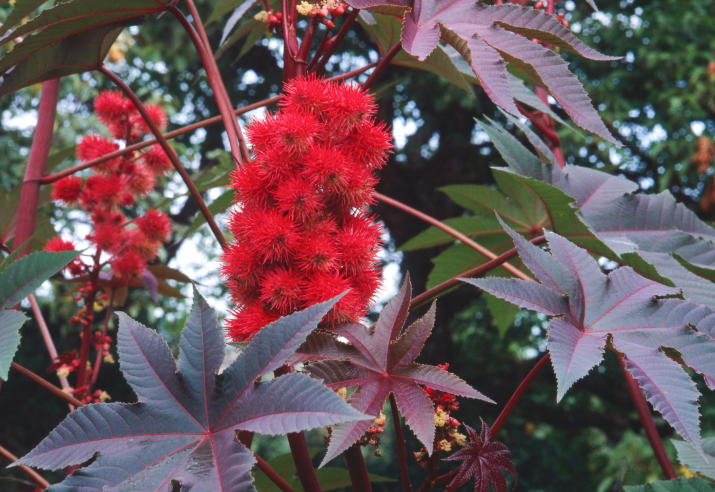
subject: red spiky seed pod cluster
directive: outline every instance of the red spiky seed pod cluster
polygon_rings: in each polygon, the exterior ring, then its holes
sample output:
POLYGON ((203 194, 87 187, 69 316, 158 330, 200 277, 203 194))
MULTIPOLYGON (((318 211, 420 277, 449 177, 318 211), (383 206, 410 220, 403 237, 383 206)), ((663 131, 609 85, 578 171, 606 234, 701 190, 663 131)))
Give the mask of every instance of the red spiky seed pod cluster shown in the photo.
MULTIPOLYGON (((169 219, 165 214, 152 210, 130 222, 122 212, 122 208, 132 205, 135 199, 153 191, 157 177, 164 174, 172 165, 160 146, 156 145, 142 152, 129 154, 106 161, 92 168, 94 172, 85 178, 70 175, 54 183, 52 198, 65 205, 78 205, 89 214, 92 224, 92 231, 87 237, 97 249, 112 255, 110 262, 115 278, 125 283, 145 270, 147 263, 156 257, 158 248, 171 231, 169 219)), ((95 114, 116 140, 123 140, 128 144, 150 131, 130 101, 115 91, 106 91, 99 94, 94 103, 95 114)), ((119 149, 120 145, 115 141, 100 135, 86 135, 77 146, 77 154, 81 161, 89 161, 109 154, 119 149)), ((147 106, 153 121, 162 128, 166 126, 166 113, 161 107, 154 105, 147 106)), ((82 262, 73 262, 67 269, 76 276, 82 273, 82 262)), ((55 251, 63 245, 54 240, 46 246, 46 250, 55 251)))
POLYGON ((237 307, 227 324, 227 332, 235 341, 249 340, 260 328, 286 314, 329 299, 350 289, 323 321, 326 326, 357 321, 365 315, 380 284, 381 273, 377 259, 381 230, 366 208, 374 202, 375 171, 384 165, 391 146, 391 136, 383 124, 374 122, 375 105, 372 97, 355 86, 330 83, 312 77, 295 79, 286 85, 279 112, 252 121, 248 133, 256 159, 232 174, 232 183, 239 206, 230 215, 228 226, 235 240, 224 253, 222 271, 237 307))

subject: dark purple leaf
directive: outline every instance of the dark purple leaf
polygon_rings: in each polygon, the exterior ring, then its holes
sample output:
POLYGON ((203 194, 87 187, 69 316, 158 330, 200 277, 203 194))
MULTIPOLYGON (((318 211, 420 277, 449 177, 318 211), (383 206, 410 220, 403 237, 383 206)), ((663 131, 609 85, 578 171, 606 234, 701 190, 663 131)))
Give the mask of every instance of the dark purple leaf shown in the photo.
POLYGON ((679 294, 677 290, 641 276, 628 266, 617 269, 606 276, 588 253, 556 234, 546 232, 551 255, 528 242, 505 225, 523 260, 541 284, 504 279, 497 285, 490 279, 470 279, 469 282, 496 296, 518 305, 534 309, 544 305, 544 294, 529 285, 537 285, 555 295, 568 296, 568 308, 562 316, 555 316, 550 321, 548 345, 558 384, 557 400, 561 399, 569 387, 601 362, 605 345, 609 338, 615 349, 625 355, 628 369, 645 389, 648 400, 694 449, 701 453, 698 403, 699 393, 683 368, 663 352, 663 348, 673 348, 681 354, 682 363, 703 374, 710 385, 715 375, 715 313, 710 309, 677 299, 661 300, 664 296, 679 294))
MULTIPOLYGON (((372 331, 360 324, 350 324, 337 327, 333 334, 347 339, 347 344, 337 341, 329 342, 330 334, 315 334, 297 351, 302 361, 318 361, 307 366, 307 370, 312 376, 322 379, 328 387, 336 389, 358 386, 347 401, 357 410, 367 415, 378 416, 388 396, 394 394, 400 411, 415 434, 431 455, 435 432, 434 405, 421 385, 458 395, 492 402, 456 376, 435 367, 417 364, 413 361, 419 354, 433 327, 435 316, 434 304, 425 316, 418 320, 400 335, 407 317, 411 294, 411 287, 407 276, 399 293, 384 308, 372 331)), ((327 463, 357 441, 370 428, 371 422, 357 421, 334 426, 329 447, 322 464, 327 463)))
POLYGON ((302 374, 288 374, 266 382, 256 382, 257 378, 282 366, 340 297, 280 319, 262 329, 220 379, 216 376, 226 351, 215 313, 195 290, 193 306, 180 340, 178 367, 166 342, 156 333, 120 313, 118 344, 121 369, 138 396, 138 404, 91 404, 74 411, 43 441, 18 463, 52 470, 80 464, 99 454, 89 467, 76 471, 55 488, 61 491, 165 491, 173 480, 187 489, 237 492, 254 490, 250 470, 255 461, 252 453, 237 440, 236 431, 247 430, 268 434, 283 434, 367 418, 318 381, 302 374))
POLYGON ((507 492, 507 486, 502 469, 516 479, 516 471, 514 465, 507 456, 510 452, 504 444, 497 442, 492 442, 489 428, 482 419, 481 433, 477 433, 474 429, 465 424, 469 438, 464 449, 459 450, 444 459, 448 461, 464 460, 457 470, 452 480, 447 487, 445 492, 451 492, 459 488, 473 478, 475 492, 489 492, 490 481, 496 492, 507 492))
POLYGON ((146 269, 139 275, 139 279, 144 287, 150 295, 152 299, 155 303, 158 303, 158 281, 152 272, 146 269))

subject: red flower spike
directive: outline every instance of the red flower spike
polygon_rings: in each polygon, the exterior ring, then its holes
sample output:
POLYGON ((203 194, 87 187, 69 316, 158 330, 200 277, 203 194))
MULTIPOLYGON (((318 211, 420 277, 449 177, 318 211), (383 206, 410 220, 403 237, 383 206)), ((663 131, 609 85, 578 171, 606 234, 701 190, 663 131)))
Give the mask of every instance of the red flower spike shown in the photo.
POLYGON ((147 169, 148 169, 156 175, 164 174, 172 168, 172 164, 162 147, 158 144, 155 144, 142 153, 141 153, 140 157, 147 169))
POLYGON ((134 110, 132 103, 119 92, 112 90, 101 92, 94 101, 94 111, 100 121, 109 126, 125 120, 127 115, 134 110))
POLYGON ((55 252, 74 251, 75 247, 73 242, 64 240, 60 237, 56 237, 47 241, 47 242, 43 249, 49 252, 55 252))
POLYGON ((490 481, 494 488, 495 492, 507 492, 506 480, 501 472, 503 470, 516 479, 516 473, 514 465, 507 456, 510 452, 504 444, 497 442, 492 442, 489 428, 482 419, 482 428, 479 434, 472 428, 465 424, 464 426, 470 439, 467 443, 465 448, 457 451, 444 459, 448 461, 465 460, 456 471, 455 476, 446 488, 446 492, 451 492, 459 488, 473 477, 475 492, 488 492, 490 481))
POLYGON ((126 190, 133 196, 143 196, 149 194, 154 188, 156 181, 154 174, 142 165, 134 163, 126 163, 131 165, 129 166, 125 165, 124 168, 123 183, 126 190))
POLYGON ((68 176, 53 183, 53 190, 51 195, 53 199, 68 205, 75 204, 80 198, 83 186, 83 182, 81 178, 74 176, 68 176))
POLYGON ((169 217, 165 214, 157 210, 148 210, 145 215, 136 219, 135 222, 138 228, 149 240, 163 242, 171 231, 171 226, 169 217))
MULTIPOLYGON (((166 129, 167 123, 166 111, 160 105, 154 104, 147 104, 145 107, 151 119, 159 128, 162 132, 166 129)), ((131 120, 135 127, 137 132, 143 134, 147 134, 151 133, 151 130, 145 122, 142 116, 137 112, 132 115, 131 120)))
POLYGON ((376 105, 373 97, 361 89, 358 85, 345 84, 335 88, 331 93, 330 102, 326 117, 332 125, 344 131, 349 131, 357 127, 372 118, 376 111, 376 105))
POLYGON ((331 99, 328 90, 328 86, 323 80, 318 78, 314 74, 310 74, 306 77, 296 78, 285 84, 284 91, 284 96, 278 105, 283 108, 302 110, 313 114, 319 116, 328 109, 331 99))
POLYGON ((112 207, 118 205, 120 201, 120 196, 124 191, 123 181, 121 177, 117 175, 106 176, 96 174, 89 177, 86 182, 80 200, 85 208, 91 210, 97 207, 105 208, 106 207, 112 207))
POLYGON ((266 312, 260 303, 253 303, 244 306, 240 311, 233 313, 233 317, 227 320, 226 331, 231 339, 237 341, 248 341, 263 327, 280 318, 278 314, 266 312))
MULTIPOLYGON (((109 154, 119 149, 119 145, 100 135, 86 135, 80 142, 77 147, 77 155, 80 160, 86 162, 109 154)), ((116 158, 103 162, 94 168, 99 172, 106 173, 110 173, 114 172, 121 162, 122 158, 116 158)))
POLYGON ((300 270, 310 273, 316 271, 326 272, 338 270, 338 252, 333 238, 326 234, 315 233, 303 238, 298 245, 296 251, 296 263, 300 270))
POLYGON ((303 282, 301 276, 296 274, 290 269, 280 267, 276 269, 265 274, 262 280, 260 299, 274 311, 283 314, 287 314, 299 308, 300 307, 301 293, 303 282))
POLYGON ((307 152, 304 157, 305 161, 303 175, 310 183, 327 191, 332 193, 339 194, 345 193, 350 184, 351 164, 347 158, 339 149, 332 147, 314 147, 307 152))
POLYGON ((156 258, 158 248, 162 242, 149 239, 140 229, 134 229, 127 232, 127 238, 125 246, 135 252, 147 262, 152 261, 156 258))
POLYGON ((133 250, 129 249, 124 251, 118 256, 114 258, 111 262, 112 269, 115 275, 120 279, 128 281, 130 278, 140 274, 146 267, 146 261, 140 254, 133 250))
POLYGON ((373 99, 354 86, 339 86, 311 76, 292 80, 286 84, 280 111, 253 120, 246 131, 256 159, 231 175, 239 206, 232 210, 227 224, 235 239, 234 244, 223 252, 221 273, 226 278, 233 300, 238 304, 235 317, 227 322, 227 332, 237 340, 246 340, 265 324, 300 307, 329 299, 342 292, 350 290, 334 307, 322 324, 325 329, 338 323, 357 321, 365 315, 380 284, 381 275, 376 257, 379 246, 380 229, 362 212, 374 201, 375 169, 383 165, 391 140, 383 126, 373 122, 374 104, 373 99), (370 145, 367 149, 354 149, 366 142, 370 145), (297 284, 301 287, 299 297, 294 296, 297 284))
POLYGON ((87 239, 93 243, 99 249, 112 252, 117 250, 122 247, 126 237, 126 231, 122 228, 118 228, 114 225, 110 223, 104 223, 100 224, 96 224, 92 233, 87 236, 87 239))
POLYGON ((277 189, 275 193, 276 203, 276 207, 294 220, 303 222, 320 212, 324 205, 322 203, 315 187, 300 177, 294 177, 285 181, 277 189))

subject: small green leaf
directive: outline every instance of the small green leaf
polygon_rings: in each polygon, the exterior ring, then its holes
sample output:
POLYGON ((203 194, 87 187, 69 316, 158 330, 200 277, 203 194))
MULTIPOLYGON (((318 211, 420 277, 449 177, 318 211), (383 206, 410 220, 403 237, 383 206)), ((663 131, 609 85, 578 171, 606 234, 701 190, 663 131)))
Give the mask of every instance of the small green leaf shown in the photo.
POLYGON ((0 308, 12 307, 30 294, 44 282, 72 261, 80 253, 73 251, 55 253, 42 251, 28 255, 6 267, 0 273, 0 308))

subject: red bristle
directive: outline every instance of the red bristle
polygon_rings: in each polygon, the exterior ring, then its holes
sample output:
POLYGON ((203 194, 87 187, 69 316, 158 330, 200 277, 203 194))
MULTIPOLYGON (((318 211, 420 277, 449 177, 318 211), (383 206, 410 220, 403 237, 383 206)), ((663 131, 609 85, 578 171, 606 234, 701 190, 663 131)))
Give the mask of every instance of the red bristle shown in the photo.
POLYGON ((74 176, 68 176, 53 183, 53 190, 51 195, 53 199, 68 205, 75 204, 80 199, 83 186, 83 181, 81 178, 74 176))

